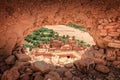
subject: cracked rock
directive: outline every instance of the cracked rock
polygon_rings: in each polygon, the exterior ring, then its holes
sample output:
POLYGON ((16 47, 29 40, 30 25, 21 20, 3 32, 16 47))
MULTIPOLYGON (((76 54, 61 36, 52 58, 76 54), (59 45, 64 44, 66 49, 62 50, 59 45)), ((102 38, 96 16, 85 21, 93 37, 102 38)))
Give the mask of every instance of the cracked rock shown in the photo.
POLYGON ((16 54, 17 59, 20 61, 26 62, 27 61, 31 60, 30 56, 29 56, 25 54, 16 54))
POLYGON ((16 59, 14 55, 9 56, 7 59, 5 59, 6 64, 14 64, 16 59))
POLYGON ((33 69, 33 70, 42 72, 43 73, 49 72, 49 71, 54 69, 54 66, 51 65, 46 63, 43 61, 37 61, 33 63, 32 62, 31 66, 33 69))
POLYGON ((105 73, 109 73, 109 71, 110 71, 108 67, 100 64, 99 64, 95 66, 95 69, 100 72, 105 73))

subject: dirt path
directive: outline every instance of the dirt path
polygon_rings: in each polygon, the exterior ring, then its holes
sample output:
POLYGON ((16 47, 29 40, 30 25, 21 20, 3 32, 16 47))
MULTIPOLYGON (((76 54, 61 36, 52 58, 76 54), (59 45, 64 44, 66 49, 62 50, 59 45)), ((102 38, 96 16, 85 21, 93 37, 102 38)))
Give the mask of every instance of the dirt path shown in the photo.
POLYGON ((94 45, 95 43, 93 40, 93 39, 88 32, 84 32, 77 29, 72 28, 64 25, 54 25, 50 26, 44 26, 47 28, 52 29, 56 32, 58 32, 61 37, 63 35, 76 36, 76 39, 82 40, 90 44, 90 45, 94 45))

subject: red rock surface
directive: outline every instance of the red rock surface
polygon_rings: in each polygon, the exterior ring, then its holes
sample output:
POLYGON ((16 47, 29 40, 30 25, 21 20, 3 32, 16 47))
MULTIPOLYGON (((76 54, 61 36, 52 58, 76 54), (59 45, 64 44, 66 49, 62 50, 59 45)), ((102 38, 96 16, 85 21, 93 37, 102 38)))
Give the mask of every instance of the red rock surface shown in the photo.
MULTIPOLYGON (((119 49, 107 48, 106 51, 95 46, 93 46, 89 49, 88 49, 87 53, 85 53, 81 55, 81 60, 79 57, 79 60, 64 65, 60 63, 56 64, 53 63, 56 63, 56 59, 59 60, 62 58, 56 57, 54 58, 51 64, 46 62, 44 62, 45 58, 43 58, 43 61, 37 60, 32 59, 31 54, 30 55, 31 59, 28 63, 28 61, 20 61, 19 57, 18 59, 17 57, 15 60, 13 56, 14 56, 21 53, 19 53, 19 52, 13 55, 7 57, 5 60, 0 60, 0 79, 3 80, 39 80, 50 80, 48 79, 55 80, 90 80, 88 79, 95 80, 103 80, 105 79, 110 80, 119 79, 120 77, 120 73, 118 69, 120 69, 120 62, 118 59, 119 56, 116 56, 120 51, 119 49), (114 56, 115 54, 116 58, 114 58, 114 56)), ((13 51, 22 50, 23 50, 21 46, 14 49, 16 50, 13 51)), ((67 58, 63 58, 63 62, 64 64, 67 58)), ((47 58, 47 62, 48 60, 53 58, 47 58)), ((25 54, 24 52, 20 54, 25 54)), ((33 51, 32 54, 34 54, 33 51)), ((70 59, 69 57, 68 59, 70 59)))
POLYGON ((7 59, 5 59, 6 64, 14 64, 16 59, 14 55, 9 56, 7 59))
MULTIPOLYGON (((38 77, 43 80, 51 79, 54 80, 69 80, 70 77, 73 76, 71 79, 75 78, 79 80, 90 80, 88 79, 95 80, 102 80, 106 79, 110 80, 114 79, 119 80, 120 78, 120 73, 118 69, 120 69, 120 63, 118 59, 119 56, 120 58, 120 42, 119 44, 120 38, 120 13, 119 15, 120 9, 120 1, 118 0, 104 0, 106 1, 100 0, 51 0, 33 0, 35 1, 31 0, 29 2, 25 0, 1 0, 0 5, 0 76, 1 80, 23 80, 32 79, 32 80, 36 79, 36 76, 34 73, 38 72, 47 72, 43 74, 44 73, 40 73, 38 77), (11 55, 15 56, 19 54, 23 54, 25 53, 24 49, 20 47, 16 48, 19 44, 20 45, 25 36, 32 32, 32 31, 37 29, 45 25, 60 24, 69 24, 67 23, 72 23, 80 25, 84 25, 85 27, 94 39, 97 45, 101 48, 105 48, 104 53, 104 57, 101 57, 101 52, 98 52, 99 48, 94 49, 86 51, 88 56, 90 56, 85 59, 80 60, 76 63, 74 63, 73 67, 71 69, 59 66, 55 66, 55 70, 50 71, 46 71, 47 68, 45 69, 43 64, 39 66, 39 63, 37 66, 38 69, 36 71, 30 67, 31 63, 27 62, 28 58, 23 59, 24 57, 19 58, 19 55, 15 60, 11 55), (116 52, 111 52, 114 54, 110 54, 106 52, 107 48, 109 51, 108 47, 113 47, 109 49, 111 49, 116 52), (92 60, 94 61, 89 60, 89 57, 94 59, 92 60), (97 56, 93 54, 97 52, 97 56), (24 62, 19 62, 21 61, 26 61, 24 62), (113 49, 116 48, 118 49, 113 49), (98 58, 97 60, 95 59, 98 58), (64 71, 59 71, 62 70, 64 71)), ((62 45, 56 45, 55 42, 53 46, 59 47, 62 45)), ((82 56, 84 59, 83 55, 82 56)))
POLYGON ((20 74, 18 71, 18 68, 16 67, 15 67, 11 68, 11 69, 4 72, 2 76, 1 80, 17 80, 19 78, 20 74))
POLYGON ((14 1, 6 1, 2 0, 0 4, 0 29, 0 55, 9 55, 12 53, 12 49, 14 48, 16 44, 19 45, 26 35, 27 35, 32 32, 32 31, 41 27, 44 25, 61 24, 65 24, 72 23, 80 25, 84 25, 88 30, 88 31, 92 37, 93 35, 94 40, 98 46, 104 48, 107 46, 113 47, 120 48, 118 44, 117 46, 115 43, 111 45, 111 44, 108 45, 109 42, 114 42, 114 40, 120 40, 119 38, 120 20, 119 16, 120 16, 119 12, 120 12, 119 6, 120 1, 118 0, 108 1, 110 0, 101 1, 103 0, 98 1, 94 0, 93 1, 89 0, 83 0, 85 1, 77 0, 68 0, 66 1, 62 0, 42 1, 44 0, 36 1, 30 0, 29 2, 25 0, 21 1, 18 0, 14 1), (110 37, 111 39, 107 38, 110 37), (100 26, 102 27, 97 27, 100 26), (105 37, 105 41, 104 39, 105 37))
POLYGON ((30 55, 22 54, 16 54, 17 59, 20 61, 27 62, 25 61, 30 61, 32 59, 28 56, 30 55))
POLYGON ((104 73, 108 73, 110 71, 108 67, 103 65, 96 65, 95 69, 100 72, 104 73))
POLYGON ((42 61, 37 61, 31 64, 31 65, 33 69, 34 70, 39 71, 43 73, 49 72, 49 71, 54 69, 54 66, 50 66, 52 65, 46 63, 42 61))

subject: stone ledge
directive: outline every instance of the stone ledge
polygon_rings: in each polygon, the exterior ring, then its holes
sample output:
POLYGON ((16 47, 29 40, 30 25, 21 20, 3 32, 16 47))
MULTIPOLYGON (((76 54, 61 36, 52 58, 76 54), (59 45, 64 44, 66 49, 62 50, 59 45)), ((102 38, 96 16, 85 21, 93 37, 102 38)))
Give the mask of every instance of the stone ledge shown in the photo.
POLYGON ((107 44, 109 45, 107 46, 115 48, 120 48, 120 43, 114 43, 112 42, 107 44))

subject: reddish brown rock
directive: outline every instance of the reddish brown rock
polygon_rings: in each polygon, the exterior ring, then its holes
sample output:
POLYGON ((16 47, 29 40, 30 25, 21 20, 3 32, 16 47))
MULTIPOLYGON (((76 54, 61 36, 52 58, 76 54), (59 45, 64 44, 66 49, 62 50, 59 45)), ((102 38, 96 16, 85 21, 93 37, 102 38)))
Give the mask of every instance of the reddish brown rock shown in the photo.
POLYGON ((25 54, 16 54, 17 59, 20 61, 26 62, 27 61, 31 60, 30 56, 25 54))
POLYGON ((62 42, 58 40, 53 40, 50 44, 50 48, 55 48, 59 49, 62 45, 62 42))
POLYGON ((65 78, 66 77, 69 79, 71 79, 73 75, 72 74, 70 71, 66 71, 68 72, 65 72, 64 76, 65 74, 65 78))
POLYGON ((79 0, 77 1, 66 1, 64 5, 60 3, 64 3, 64 0, 57 1, 53 0, 55 1, 51 1, 51 6, 49 1, 46 1, 45 4, 42 4, 43 2, 41 1, 36 1, 24 2, 23 0, 23 4, 20 4, 21 2, 14 1, 10 3, 10 6, 7 5, 9 4, 3 4, 8 2, 7 1, 3 1, 0 7, 0 13, 1 11, 0 18, 1 16, 0 25, 1 23, 0 32, 1 32, 0 37, 1 37, 0 40, 1 44, 0 45, 0 53, 5 56, 4 52, 7 54, 11 54, 12 50, 16 44, 20 44, 26 35, 27 35, 31 32, 40 27, 35 27, 38 26, 42 26, 48 24, 60 24, 65 23, 63 24, 74 23, 80 25, 82 25, 81 24, 85 26, 93 37, 97 45, 104 48, 104 47, 108 46, 107 45, 105 41, 103 41, 102 36, 99 35, 101 34, 95 31, 99 31, 98 27, 97 29, 98 24, 101 25, 105 25, 103 29, 106 28, 105 30, 107 29, 116 28, 116 26, 112 25, 109 24, 111 23, 119 24, 119 4, 119 0, 114 0, 112 1, 106 0, 104 3, 104 5, 100 5, 104 2, 103 1, 94 1, 93 3, 88 0, 84 1, 79 0), (114 11, 113 7, 109 7, 109 9, 105 9, 112 3, 112 5, 116 5, 114 11), (39 13, 37 18, 36 19, 35 15, 31 15, 32 14, 36 14, 39 13), (90 8, 90 5, 97 6, 99 6, 94 8, 95 7, 90 8), (54 11, 58 11, 58 14, 61 14, 56 17, 56 12, 54 11), (34 3, 36 4, 33 4, 34 7, 31 6, 26 4, 30 4, 34 3), (37 5, 41 5, 44 6, 48 5, 47 6, 46 8, 37 5), (49 14, 50 15, 48 18, 48 11, 50 11, 49 14), (103 14, 106 12, 107 10, 107 14, 103 14), (45 9, 47 10, 45 12, 44 8, 45 9), (52 12, 51 9, 54 9, 52 12), (81 4, 85 4, 83 5, 79 5, 81 4), (56 4, 53 3, 56 2, 56 4), (79 1, 80 4, 78 4, 79 1), (41 10, 38 9, 42 8, 41 9, 41 10), (70 3, 72 4, 67 4, 70 3), (78 6, 80 7, 75 7, 78 6), (101 6, 103 7, 98 7, 101 6), (7 6, 7 11, 6 9, 7 6), (33 11, 29 11, 30 10, 31 10, 33 11), (28 12, 31 12, 31 14, 30 13, 28 12), (19 6, 19 10, 18 8, 19 6), (118 10, 116 10, 117 8, 118 10), (41 12, 42 10, 42 14, 41 12), (86 14, 87 12, 87 16, 86 14), (17 5, 18 4, 20 5, 17 5), (57 4, 59 5, 56 5, 57 4), (77 5, 74 5, 75 4, 77 5), (23 7, 24 6, 26 7, 23 7), (115 13, 112 13, 113 12, 115 13), (64 14, 65 13, 67 14, 64 14), (24 15, 21 15, 22 14, 24 15), (100 14, 102 15, 99 15, 100 14), (91 16, 92 15, 94 16, 91 16), (93 18, 94 17, 96 18, 93 18))
POLYGON ((71 40, 73 41, 68 41, 68 44, 72 46, 76 44, 76 40, 71 40))
POLYGON ((72 68, 73 67, 73 63, 69 63, 64 66, 67 68, 72 68))
POLYGON ((1 63, 0 61, 0 67, 4 66, 5 64, 6 63, 2 61, 1 63))
POLYGON ((71 80, 65 77, 61 79, 64 80, 71 80))
POLYGON ((114 43, 116 43, 120 44, 120 40, 113 40, 114 43))
POLYGON ((43 77, 40 75, 35 75, 34 80, 43 80, 43 77))
POLYGON ((99 51, 99 53, 103 55, 103 57, 105 52, 103 48, 101 48, 97 51, 99 51))
POLYGON ((106 65, 108 63, 103 59, 95 58, 94 61, 97 65, 98 64, 106 65))
POLYGON ((48 72, 50 73, 46 75, 44 79, 45 80, 62 80, 62 79, 58 73, 53 71, 50 71, 52 72, 48 72))
POLYGON ((0 72, 2 73, 7 70, 10 69, 10 66, 5 64, 6 63, 2 62, 0 64, 0 72))
POLYGON ((106 36, 107 34, 107 32, 100 32, 101 37, 102 36, 106 36))
POLYGON ((19 52, 16 51, 13 51, 12 54, 15 55, 19 52))
POLYGON ((108 51, 106 55, 106 60, 111 61, 117 60, 116 59, 116 53, 115 53, 112 51, 108 51))
POLYGON ((31 65, 29 64, 31 63, 27 62, 16 61, 15 66, 19 68, 22 68, 20 67, 31 65))
POLYGON ((116 26, 109 25, 104 27, 106 29, 112 29, 116 26))
POLYGON ((94 79, 97 80, 102 80, 104 79, 98 78, 94 79))
POLYGON ((108 32, 115 32, 117 30, 115 29, 108 29, 108 32))
POLYGON ((33 74, 34 78, 34 80, 44 80, 44 78, 42 77, 40 72, 37 72, 33 74))
POLYGON ((100 50, 99 52, 97 52, 93 54, 95 58, 100 59, 104 59, 105 57, 106 56, 102 53, 101 52, 100 50))
POLYGON ((9 56, 7 59, 5 59, 6 64, 14 64, 16 59, 14 55, 9 56))
POLYGON ((93 59, 89 58, 84 58, 86 59, 82 59, 74 62, 74 66, 79 70, 84 73, 86 73, 92 65, 93 67, 94 65, 95 64, 93 59))
POLYGON ((120 44, 116 43, 108 43, 108 45, 109 47, 120 48, 120 44))
POLYGON ((33 70, 42 72, 43 73, 49 72, 49 71, 54 69, 55 67, 51 65, 46 63, 43 61, 37 61, 33 63, 32 62, 31 66, 33 70))
POLYGON ((29 67, 28 66, 25 70, 25 72, 30 73, 28 72, 32 72, 32 69, 29 67))
POLYGON ((15 67, 11 68, 11 69, 4 72, 2 76, 1 80, 17 80, 18 79, 20 75, 18 71, 18 68, 16 67, 15 67))
POLYGON ((109 80, 115 80, 115 76, 111 71, 106 78, 109 80))
POLYGON ((49 48, 48 51, 55 51, 57 49, 55 48, 49 48))
POLYGON ((85 77, 81 80, 89 80, 89 79, 85 77))
POLYGON ((102 25, 98 25, 98 27, 97 28, 101 30, 103 29, 103 26, 102 25))
POLYGON ((30 78, 29 74, 24 73, 24 75, 23 73, 20 77, 20 80, 30 80, 30 78))
MULTIPOLYGON (((0 10, 1 13, 0 14, 1 19, 0 22, 1 25, 0 30, 0 55, 4 55, 4 54, 8 55, 11 54, 12 50, 16 44, 19 44, 24 38, 29 33, 37 28, 40 28, 37 26, 40 26, 45 25, 49 23, 50 24, 70 23, 74 23, 80 25, 80 24, 85 25, 88 29, 90 33, 93 37, 97 45, 104 48, 108 45, 107 44, 105 40, 104 42, 102 36, 100 36, 100 33, 96 32, 100 30, 97 30, 97 28, 99 19, 103 19, 103 21, 99 22, 101 23, 99 24, 106 23, 108 24, 104 24, 105 26, 105 27, 110 24, 105 20, 104 19, 105 18, 110 19, 110 22, 116 22, 116 24, 119 24, 119 11, 120 13, 119 6, 119 0, 114 0, 108 1, 110 0, 105 0, 104 2, 101 0, 99 2, 94 0, 92 1, 88 0, 82 1, 84 0, 75 0, 77 1, 69 0, 64 2, 64 0, 58 0, 60 1, 52 0, 50 3, 48 0, 44 2, 45 1, 40 1, 40 3, 35 0, 35 1, 26 2, 25 0, 23 1, 12 1, 2 0, 3 2, 1 3, 0 10), (57 12, 59 16, 56 16, 56 10, 57 12), (81 2, 80 3, 80 4, 77 3, 81 2), (113 6, 113 7, 111 6, 112 4, 113 6), (46 9, 46 10, 44 9, 45 7, 46 9), (106 12, 106 14, 103 13, 106 12), (47 15, 50 14, 50 16, 47 15), (92 5, 93 7, 90 6, 92 5), (95 5, 95 9, 94 7, 95 5), (40 12, 39 10, 40 8, 40 12), (87 12, 87 16, 86 14, 87 12), (37 13, 37 17, 36 15, 37 13), (54 17, 54 21, 53 19, 54 17), (35 4, 32 4, 33 3, 35 4), (43 3, 45 4, 42 4, 43 3), (55 3, 57 4, 54 4, 55 3), (62 4, 63 3, 65 4, 62 4), (69 4, 70 3, 72 4, 69 4), (80 5, 81 4, 83 5, 80 5), (41 7, 42 6, 44 7, 41 7), (80 7, 77 7, 78 6, 80 7), (107 9, 108 8, 110 9, 107 9), (38 14, 39 13, 41 14, 38 14), (102 15, 99 15, 100 14, 102 15), (72 17, 69 17, 70 16, 72 17)), ((110 27, 106 29, 110 29, 112 27, 110 27)), ((111 38, 114 39, 114 37, 111 38)), ((109 44, 109 41, 108 42, 109 44)))
POLYGON ((117 32, 120 32, 120 29, 117 29, 117 32))
POLYGON ((110 71, 108 67, 100 64, 99 64, 95 66, 95 69, 100 72, 105 73, 109 73, 109 71, 110 71))
POLYGON ((120 33, 116 32, 111 32, 107 35, 110 36, 114 37, 115 36, 116 37, 120 35, 120 33))
POLYGON ((106 63, 107 66, 112 66, 112 61, 107 61, 107 65, 106 63))
POLYGON ((113 61, 113 66, 116 68, 120 69, 120 61, 113 61))
POLYGON ((73 45, 72 50, 79 51, 79 49, 80 49, 78 45, 73 45))
POLYGON ((118 55, 117 60, 120 61, 120 57, 118 55))
POLYGON ((110 42, 112 38, 111 36, 107 36, 102 39, 106 42, 110 42))
POLYGON ((73 79, 74 80, 82 80, 78 77, 74 76, 73 79))
POLYGON ((72 50, 72 46, 68 45, 65 45, 61 47, 62 52, 63 51, 67 51, 72 50))
POLYGON ((117 57, 120 57, 120 49, 115 49, 115 54, 116 52, 117 57))
POLYGON ((62 67, 61 68, 57 68, 55 71, 58 73, 59 73, 60 76, 64 76, 64 73, 68 71, 68 68, 62 67))

